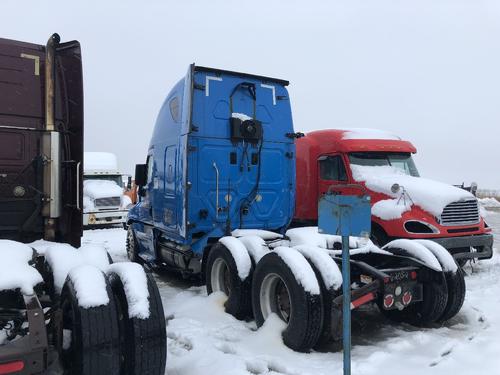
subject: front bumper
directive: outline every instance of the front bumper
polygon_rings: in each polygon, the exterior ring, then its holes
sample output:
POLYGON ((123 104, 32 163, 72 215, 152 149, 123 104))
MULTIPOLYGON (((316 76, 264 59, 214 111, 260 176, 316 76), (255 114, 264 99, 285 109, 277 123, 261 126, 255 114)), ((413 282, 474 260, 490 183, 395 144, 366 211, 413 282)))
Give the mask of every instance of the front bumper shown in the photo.
POLYGON ((446 248, 453 256, 456 260, 469 259, 490 259, 493 254, 493 234, 483 234, 481 235, 476 235, 455 237, 443 238, 430 238, 430 239, 446 248))
POLYGON ((128 210, 119 210, 115 211, 108 211, 84 213, 83 216, 83 226, 94 225, 102 225, 121 224, 126 222, 128 213, 128 210))

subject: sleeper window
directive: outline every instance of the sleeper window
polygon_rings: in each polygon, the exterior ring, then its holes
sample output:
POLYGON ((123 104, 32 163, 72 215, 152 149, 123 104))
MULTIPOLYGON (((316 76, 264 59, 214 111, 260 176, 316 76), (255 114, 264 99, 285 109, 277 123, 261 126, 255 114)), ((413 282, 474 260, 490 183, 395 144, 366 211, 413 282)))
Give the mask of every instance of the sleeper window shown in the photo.
POLYGON ((347 177, 345 167, 343 161, 341 157, 337 155, 338 156, 324 156, 319 159, 319 172, 321 180, 340 181, 346 181, 347 177))

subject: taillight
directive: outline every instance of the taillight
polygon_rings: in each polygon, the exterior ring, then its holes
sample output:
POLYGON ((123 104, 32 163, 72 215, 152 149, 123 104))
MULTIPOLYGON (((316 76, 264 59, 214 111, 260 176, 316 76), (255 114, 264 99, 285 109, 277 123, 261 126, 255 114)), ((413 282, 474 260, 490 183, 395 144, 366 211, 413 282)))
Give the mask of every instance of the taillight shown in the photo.
POLYGON ((15 362, 11 362, 0 364, 0 375, 9 374, 10 374, 22 371, 24 368, 24 362, 20 361, 13 361, 15 362))
POLYGON ((410 274, 410 276, 412 280, 416 280, 417 278, 417 273, 416 271, 412 271, 410 274))
POLYGON ((395 300, 393 295, 389 294, 385 296, 384 299, 383 304, 384 302, 384 307, 387 309, 391 308, 394 304, 395 300))
POLYGON ((406 306, 410 304, 412 300, 412 294, 408 291, 404 293, 402 299, 403 304, 406 306))

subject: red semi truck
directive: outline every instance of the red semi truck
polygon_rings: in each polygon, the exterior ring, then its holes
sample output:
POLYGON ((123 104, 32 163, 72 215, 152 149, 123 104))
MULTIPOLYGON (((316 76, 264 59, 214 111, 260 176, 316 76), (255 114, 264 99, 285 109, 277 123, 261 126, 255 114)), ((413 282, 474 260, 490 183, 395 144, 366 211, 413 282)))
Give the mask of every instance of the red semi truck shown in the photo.
POLYGON ((359 184, 365 186, 371 198, 372 208, 372 241, 380 246, 396 238, 419 239, 430 239, 446 247, 460 264, 469 259, 487 259, 492 257, 493 235, 480 214, 477 200, 469 191, 420 177, 412 156, 417 150, 411 143, 389 133, 368 129, 358 129, 344 130, 332 129, 311 132, 296 141, 296 166, 297 182, 296 207, 294 221, 295 226, 317 225, 318 198, 327 192, 332 185, 359 184))

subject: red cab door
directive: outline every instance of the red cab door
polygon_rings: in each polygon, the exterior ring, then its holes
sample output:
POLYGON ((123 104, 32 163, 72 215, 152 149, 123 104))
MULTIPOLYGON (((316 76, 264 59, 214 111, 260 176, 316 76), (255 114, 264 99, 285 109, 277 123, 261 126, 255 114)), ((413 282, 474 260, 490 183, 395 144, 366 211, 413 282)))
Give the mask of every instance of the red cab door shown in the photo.
POLYGON ((321 155, 318 159, 318 199, 327 192, 332 185, 342 185, 348 183, 348 176, 346 171, 346 167, 343 159, 340 154, 321 155))

